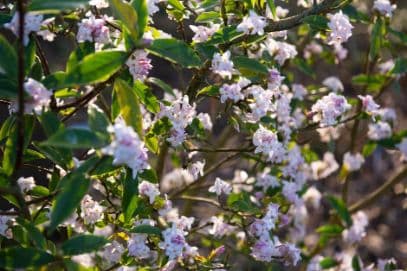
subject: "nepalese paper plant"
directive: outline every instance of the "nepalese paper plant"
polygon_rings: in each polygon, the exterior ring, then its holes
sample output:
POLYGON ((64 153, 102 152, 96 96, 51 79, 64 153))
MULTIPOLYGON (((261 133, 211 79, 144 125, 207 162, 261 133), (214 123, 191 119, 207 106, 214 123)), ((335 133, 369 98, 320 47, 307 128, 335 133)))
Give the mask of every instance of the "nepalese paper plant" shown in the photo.
POLYGON ((391 27, 391 20, 397 6, 388 0, 366 1, 363 11, 349 0, 298 0, 298 6, 289 10, 271 0, 195 0, 191 1, 169 0, 19 0, 2 2, 0 13, 0 98, 10 111, 0 128, 1 153, 0 188, 2 207, 0 218, 0 269, 100 270, 249 270, 250 266, 259 270, 389 270, 398 269, 395 259, 377 259, 373 262, 365 262, 355 249, 366 234, 369 222, 364 210, 407 176, 407 167, 400 161, 392 175, 373 191, 365 191, 365 197, 349 200, 348 192, 357 182, 348 182, 377 148, 386 149, 403 159, 407 156, 407 131, 395 128, 395 110, 379 105, 384 93, 395 85, 407 70, 407 61, 400 54, 406 47, 407 35, 391 27), (360 57, 366 65, 343 84, 335 74, 317 82, 317 58, 335 72, 350 53, 346 47, 356 26, 362 28, 371 39, 360 57), (327 214, 312 230, 306 225, 313 211, 323 208, 327 214), (152 77, 152 73, 161 68, 154 61, 172 71, 177 80, 152 77), (342 152, 336 152, 335 143, 339 137, 350 137, 342 152), (319 144, 308 144, 306 133, 320 134, 319 144), (324 190, 327 178, 336 183, 337 191, 324 190), (86 125, 75 123, 72 118, 86 115, 86 125), (66 59, 51 57, 62 50, 66 59), (49 52, 54 44, 62 40, 64 44, 49 52), (333 243, 340 247, 339 253, 329 248, 333 243), (305 74, 310 84, 299 81, 305 74), (171 87, 176 80, 179 85, 178 89, 171 87), (163 19, 166 23, 157 24, 157 18, 163 19), (27 167, 34 177, 27 177, 27 167), (314 235, 311 244, 306 238, 314 235))

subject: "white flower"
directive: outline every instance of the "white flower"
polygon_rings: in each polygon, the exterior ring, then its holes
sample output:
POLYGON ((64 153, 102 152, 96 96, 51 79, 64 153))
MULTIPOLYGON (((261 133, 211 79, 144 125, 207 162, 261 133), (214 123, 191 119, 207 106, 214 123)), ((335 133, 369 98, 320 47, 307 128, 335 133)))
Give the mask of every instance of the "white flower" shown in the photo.
POLYGON ((119 262, 123 253, 125 252, 125 248, 118 242, 114 240, 112 242, 107 244, 104 248, 103 253, 103 258, 107 260, 108 262, 115 263, 119 262))
POLYGON ((377 10, 378 12, 387 17, 392 17, 393 13, 397 6, 394 4, 390 4, 392 3, 388 0, 375 0, 374 2, 373 9, 377 10))
POLYGON ((202 125, 205 130, 211 130, 213 126, 213 124, 211 120, 210 115, 207 113, 199 113, 197 116, 202 125))
MULTIPOLYGON (((3 236, 9 239, 12 238, 12 232, 11 228, 12 224, 15 220, 13 216, 5 215, 0 215, 0 236, 3 236)), ((13 209, 12 209, 8 211, 13 211, 13 209)))
POLYGON ((338 170, 339 166, 339 165, 335 159, 334 155, 330 152, 326 152, 323 157, 323 160, 315 161, 311 162, 311 166, 310 164, 313 179, 317 180, 322 179, 327 177, 337 170, 338 170))
POLYGON ((351 37, 352 33, 353 26, 350 24, 348 16, 343 14, 342 11, 340 11, 334 14, 328 14, 328 18, 330 19, 328 26, 329 27, 331 31, 329 35, 329 39, 328 44, 332 45, 336 44, 340 44, 347 41, 350 37, 351 37))
POLYGON ((323 270, 320 264, 320 262, 325 258, 320 255, 316 255, 310 260, 307 266, 307 267, 306 271, 321 271, 323 270))
POLYGON ((239 32, 243 32, 246 34, 255 35, 255 34, 259 35, 263 35, 264 33, 264 28, 267 24, 266 20, 264 17, 257 15, 255 11, 251 10, 250 10, 248 15, 245 16, 242 21, 237 27, 237 31, 239 32))
POLYGON ((189 173, 193 176, 194 180, 197 180, 199 177, 204 175, 204 172, 205 160, 201 161, 198 161, 194 163, 189 164, 188 168, 187 169, 189 173))
POLYGON ((209 39, 215 32, 219 30, 220 26, 220 24, 211 24, 210 27, 208 27, 200 25, 199 26, 191 25, 189 26, 191 29, 195 34, 192 39, 195 43, 205 42, 209 40, 209 39))
POLYGON ((302 186, 295 182, 282 181, 283 185, 282 193, 287 200, 292 203, 296 205, 302 204, 301 203, 301 199, 298 194, 299 191, 301 190, 302 186))
POLYGON ((126 126, 123 119, 120 118, 116 119, 115 124, 108 127, 108 132, 113 133, 114 138, 110 145, 102 149, 102 153, 114 156, 113 165, 122 165, 124 164, 128 166, 132 169, 133 178, 135 178, 138 173, 149 167, 148 162, 148 157, 147 150, 144 145, 146 144, 140 139, 138 135, 131 126, 126 126))
POLYGON ((342 233, 342 235, 345 241, 350 243, 352 244, 356 242, 359 242, 366 234, 366 228, 368 225, 368 218, 366 214, 362 211, 358 211, 356 214, 352 215, 352 225, 349 229, 345 229, 342 233))
POLYGON ((313 54, 318 55, 322 53, 323 51, 323 47, 315 41, 311 41, 310 43, 305 46, 303 53, 304 54, 304 58, 309 59, 313 54))
POLYGON ((262 117, 266 115, 268 111, 272 111, 274 108, 272 102, 272 98, 274 95, 273 91, 268 89, 266 90, 259 86, 255 85, 256 86, 252 86, 247 89, 247 93, 252 95, 254 99, 254 103, 250 103, 249 105, 251 110, 251 114, 248 115, 249 119, 254 122, 255 122, 259 121, 262 117))
POLYGON ((219 197, 221 194, 225 194, 227 195, 231 193, 232 191, 232 186, 228 183, 219 178, 216 178, 214 185, 209 188, 208 191, 212 193, 216 193, 219 197))
POLYGON ((224 84, 220 87, 219 91, 221 96, 220 99, 221 103, 223 103, 227 100, 229 99, 236 103, 237 102, 244 99, 244 96, 242 92, 241 86, 237 83, 232 83, 234 84, 224 84))
POLYGON ((210 222, 213 223, 213 224, 212 228, 208 230, 208 233, 218 238, 220 238, 226 235, 228 235, 232 233, 236 228, 236 227, 230 225, 224 222, 223 218, 221 217, 212 216, 210 219, 210 222))
POLYGON ((177 228, 175 224, 173 224, 171 228, 168 228, 162 232, 162 234, 164 241, 160 242, 159 244, 160 248, 164 249, 165 250, 165 254, 169 257, 170 260, 176 259, 182 255, 183 250, 187 244, 184 235, 184 231, 178 228, 177 228))
POLYGON ((95 262, 93 258, 90 253, 86 253, 84 254, 76 255, 71 257, 71 260, 79 264, 84 267, 90 268, 95 266, 95 262))
POLYGON ((94 6, 98 9, 106 8, 109 7, 109 2, 105 0, 90 0, 89 3, 89 5, 94 6))
POLYGON ((281 18, 283 18, 287 16, 289 12, 289 10, 281 7, 282 6, 277 6, 275 10, 276 16, 273 16, 273 15, 269 6, 270 5, 267 5, 266 10, 266 17, 270 19, 277 20, 277 21, 281 18))
POLYGON ((396 146, 400 151, 402 153, 402 157, 404 161, 407 157, 407 138, 403 138, 403 140, 398 144, 396 146))
POLYGON ((279 163, 284 159, 285 154, 285 150, 283 144, 279 142, 276 134, 260 125, 260 126, 256 131, 253 136, 253 144, 256 146, 255 153, 262 153, 267 155, 269 161, 279 163))
POLYGON ((110 32, 109 28, 105 24, 105 18, 95 18, 92 14, 89 18, 85 18, 81 20, 78 24, 79 29, 76 37, 78 42, 83 42, 87 41, 94 42, 101 44, 105 44, 110 42, 110 32))
POLYGON ((381 107, 372 99, 374 98, 370 95, 362 96, 363 95, 358 95, 358 97, 362 102, 363 109, 364 109, 366 113, 373 115, 377 115, 378 113, 378 109, 381 107))
POLYGON ((171 136, 166 140, 169 142, 175 147, 180 145, 184 141, 186 137, 185 128, 190 124, 191 124, 196 114, 195 106, 196 107, 195 103, 191 106, 189 103, 189 99, 187 95, 183 95, 185 96, 179 98, 173 102, 170 106, 161 105, 161 110, 158 115, 159 118, 168 117, 172 124, 172 127, 170 131, 171 136))
POLYGON ((295 98, 302 101, 307 93, 307 89, 301 84, 293 84, 292 87, 293 94, 293 98, 295 98))
POLYGON ((334 76, 329 76, 331 77, 327 77, 322 83, 326 87, 334 92, 342 92, 344 91, 344 87, 341 81, 338 77, 334 76))
POLYGON ((302 196, 305 202, 310 202, 315 209, 317 209, 320 207, 320 203, 322 196, 318 189, 313 186, 309 187, 306 192, 302 196))
POLYGON ((266 192, 271 186, 271 188, 275 188, 280 186, 280 182, 279 182, 277 177, 272 175, 269 173, 270 169, 268 168, 266 168, 262 173, 258 173, 257 176, 255 186, 260 187, 262 187, 264 192, 266 192))
POLYGON ((219 75, 223 78, 231 79, 233 73, 235 73, 234 66, 233 62, 230 59, 231 54, 230 51, 226 51, 226 52, 222 54, 218 53, 215 53, 213 57, 212 62, 211 70, 215 73, 219 75))
POLYGON ((386 122, 380 121, 376 123, 369 124, 368 131, 368 137, 373 140, 379 140, 391 137, 392 133, 392 131, 391 126, 386 122))
POLYGON ((93 225, 94 224, 98 221, 102 219, 104 215, 103 214, 104 208, 96 201, 94 201, 90 195, 85 195, 81 202, 81 216, 83 219, 85 224, 93 225))
POLYGON ((389 122, 395 122, 395 121, 397 118, 396 111, 392 108, 382 108, 378 110, 377 109, 377 113, 380 117, 382 121, 389 122))
POLYGON ((154 14, 159 11, 159 9, 157 5, 160 1, 163 1, 161 0, 149 0, 145 1, 147 2, 147 8, 149 16, 153 15, 154 14))
POLYGON ((142 234, 134 233, 136 234, 132 234, 128 242, 127 249, 128 247, 128 254, 131 256, 141 259, 145 259, 150 257, 151 256, 151 252, 150 248, 146 245, 147 240, 147 236, 146 234, 142 234))
POLYGON ((274 90, 280 87, 281 85, 281 84, 285 78, 285 77, 281 75, 279 71, 277 69, 273 68, 274 69, 269 69, 268 74, 268 89, 273 90, 274 90))
POLYGON ((344 154, 343 160, 343 164, 346 168, 347 170, 352 171, 356 171, 360 169, 363 164, 365 160, 363 156, 359 153, 353 154, 349 152, 348 152, 344 154))
POLYGON ((29 177, 25 178, 26 177, 20 177, 17 181, 18 184, 22 192, 27 192, 31 190, 35 187, 35 181, 33 177, 29 177))
POLYGON ((272 56, 274 56, 274 59, 280 64, 278 65, 283 65, 286 61, 286 60, 294 58, 297 54, 297 51, 295 46, 286 42, 282 42, 274 40, 274 39, 269 36, 266 40, 261 46, 263 48, 272 56))
POLYGON ((145 80, 153 66, 151 64, 151 59, 147 57, 148 53, 143 50, 136 50, 129 58, 126 62, 126 64, 129 68, 129 71, 132 76, 134 81, 139 80, 145 80))
POLYGON ((259 238, 266 238, 268 237, 271 230, 275 228, 279 213, 279 205, 272 203, 268 205, 266 214, 260 219, 255 219, 255 220, 250 226, 249 230, 250 234, 259 238))
MULTIPOLYGON (((28 45, 29 41, 29 34, 32 32, 36 32, 40 30, 42 23, 43 19, 43 15, 37 15, 29 12, 25 14, 24 19, 24 29, 23 42, 25 46, 28 45)), ((19 36, 19 13, 15 12, 12 19, 9 23, 4 24, 4 27, 9 29, 17 36, 19 36)))
POLYGON ((138 190, 140 195, 148 196, 150 204, 153 204, 155 200, 156 197, 160 195, 160 191, 158 189, 158 185, 156 184, 151 183, 147 181, 142 181, 138 186, 138 190))
POLYGON ((381 62, 378 66, 378 69, 381 74, 386 74, 390 72, 394 68, 395 64, 394 60, 392 59, 390 59, 386 61, 382 63, 381 62))
POLYGON ((180 168, 176 168, 170 172, 165 175, 162 179, 160 186, 160 189, 164 192, 168 192, 172 190, 177 189, 185 185, 186 185, 190 184, 194 182, 194 176, 190 173, 195 172, 199 175, 200 172, 196 172, 197 168, 198 169, 197 165, 192 166, 194 167, 188 168, 187 170, 180 168))
POLYGON ((335 57, 335 62, 336 64, 340 62, 342 60, 346 59, 346 58, 348 54, 348 50, 340 44, 334 44, 334 51, 336 58, 335 57))
MULTIPOLYGON (((33 79, 29 78, 24 84, 25 91, 28 95, 25 102, 24 110, 26 114, 34 114, 32 113, 41 114, 44 110, 48 109, 51 100, 52 92, 45 88, 43 84, 33 79)), ((13 101, 10 106, 10 112, 18 112, 18 105, 17 101, 13 101)))
POLYGON ((344 96, 335 94, 336 93, 331 93, 325 96, 320 99, 312 106, 312 110, 315 114, 312 119, 316 122, 320 122, 322 125, 327 126, 333 125, 337 122, 337 118, 341 117, 343 114, 351 108, 351 105, 349 104, 344 96))
POLYGON ((280 256, 280 252, 278 250, 278 245, 281 245, 276 236, 273 240, 268 237, 263 237, 265 238, 258 239, 251 249, 252 251, 251 255, 257 260, 266 262, 270 262, 275 258, 279 257, 280 256))

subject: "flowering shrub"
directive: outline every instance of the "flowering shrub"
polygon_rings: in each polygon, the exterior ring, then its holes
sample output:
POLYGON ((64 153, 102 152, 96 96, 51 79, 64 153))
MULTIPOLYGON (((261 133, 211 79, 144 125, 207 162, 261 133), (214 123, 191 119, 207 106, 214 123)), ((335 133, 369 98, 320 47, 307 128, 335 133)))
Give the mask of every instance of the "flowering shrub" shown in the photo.
POLYGON ((407 168, 403 163, 407 156, 407 130, 395 129, 396 115, 394 109, 383 106, 383 93, 394 86, 407 70, 407 60, 399 53, 405 49, 407 36, 389 25, 397 6, 388 0, 376 0, 364 11, 347 0, 299 0, 297 8, 289 10, 271 0, 218 1, 142 0, 19 0, 1 5, 0 68, 0 99, 9 106, 9 116, 0 127, 1 142, 0 193, 4 201, 0 217, 0 268, 5 269, 94 270, 246 270, 282 270, 277 268, 296 270, 397 270, 395 259, 365 259, 358 254, 357 246, 366 237, 369 221, 366 209, 407 176, 407 168), (373 191, 364 191, 364 197, 350 200, 348 191, 359 184, 350 181, 378 149, 386 149, 402 159, 395 164, 394 174, 373 191), (318 63, 329 66, 333 72, 349 55, 348 43, 354 36, 355 29, 363 29, 370 37, 369 46, 361 57, 366 64, 362 72, 341 80, 334 74, 317 81, 318 63), (180 76, 180 89, 174 89, 165 79, 151 76, 157 67, 155 60, 171 64, 180 76), (66 60, 52 59, 44 48, 51 48, 57 40, 76 43, 66 60), (72 117, 86 112, 86 126, 70 121, 72 117), (158 15, 168 20, 168 28, 158 27, 155 21, 158 15), (317 210, 324 210, 322 218, 308 223, 317 210), (314 132, 321 139, 315 144, 306 135, 314 132), (329 188, 327 178, 335 183, 336 191, 329 188), (341 138, 347 138, 346 144, 334 145, 341 138), (27 166, 36 172, 26 177, 27 166), (177 24, 177 34, 170 29, 177 24))

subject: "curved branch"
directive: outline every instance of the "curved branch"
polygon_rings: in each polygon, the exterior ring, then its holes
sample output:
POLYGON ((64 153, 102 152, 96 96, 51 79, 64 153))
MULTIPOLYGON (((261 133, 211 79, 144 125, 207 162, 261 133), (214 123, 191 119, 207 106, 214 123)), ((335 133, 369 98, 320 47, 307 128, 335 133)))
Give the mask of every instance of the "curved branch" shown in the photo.
POLYGON ((395 174, 386 182, 381 186, 367 196, 362 199, 351 206, 349 209, 350 212, 353 213, 357 211, 366 207, 371 204, 377 199, 384 194, 396 184, 404 180, 406 180, 407 174, 407 166, 395 174))

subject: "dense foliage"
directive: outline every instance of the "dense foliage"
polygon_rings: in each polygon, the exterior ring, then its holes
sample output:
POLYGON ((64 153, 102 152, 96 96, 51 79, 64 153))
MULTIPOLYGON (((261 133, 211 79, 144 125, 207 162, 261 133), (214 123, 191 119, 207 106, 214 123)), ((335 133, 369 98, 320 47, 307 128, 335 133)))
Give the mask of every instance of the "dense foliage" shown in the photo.
POLYGON ((407 154, 407 130, 395 130, 396 114, 395 109, 382 106, 380 102, 386 90, 394 86, 407 70, 407 60, 401 55, 407 44, 407 35, 392 28, 390 24, 396 5, 387 0, 366 1, 370 8, 361 11, 351 0, 299 0, 297 9, 287 10, 272 0, 197 0, 191 1, 169 0, 20 0, 3 3, 0 12, 0 99, 9 106, 9 117, 1 124, 0 135, 1 149, 0 194, 4 202, 0 217, 0 269, 98 270, 243 270, 243 262, 259 270, 366 270, 388 271, 398 269, 395 259, 375 259, 373 263, 362 259, 357 252, 358 243, 366 236, 369 220, 364 210, 407 176, 407 167, 402 164, 407 154), (360 170, 378 147, 401 157, 393 174, 375 190, 354 202, 349 202, 350 178, 360 170), (347 41, 354 37, 353 32, 358 27, 369 33, 370 41, 362 56, 365 65, 344 84, 335 74, 317 82, 317 67, 321 61, 333 69, 348 57, 347 41), (180 89, 174 89, 170 82, 151 76, 156 59, 171 64, 181 77, 180 89), (64 63, 44 51, 59 39, 75 41, 75 48, 64 63), (317 209, 324 209, 326 215, 310 230, 306 222, 317 209), (158 14, 167 17, 169 28, 158 29, 154 21, 158 14), (334 178, 338 189, 335 193, 324 188, 325 178, 334 178), (313 132, 321 137, 319 144, 309 144, 303 134, 313 132), (85 111, 87 119, 86 125, 70 122, 73 117, 85 111), (340 137, 349 139, 339 152, 335 143, 340 137), (25 174, 27 167, 36 171, 36 179, 25 174), (177 33, 171 33, 170 25, 177 25, 177 33), (305 75, 315 83, 301 82, 305 75), (310 235, 318 238, 308 243, 310 235), (237 160, 232 169, 226 166, 237 160))

